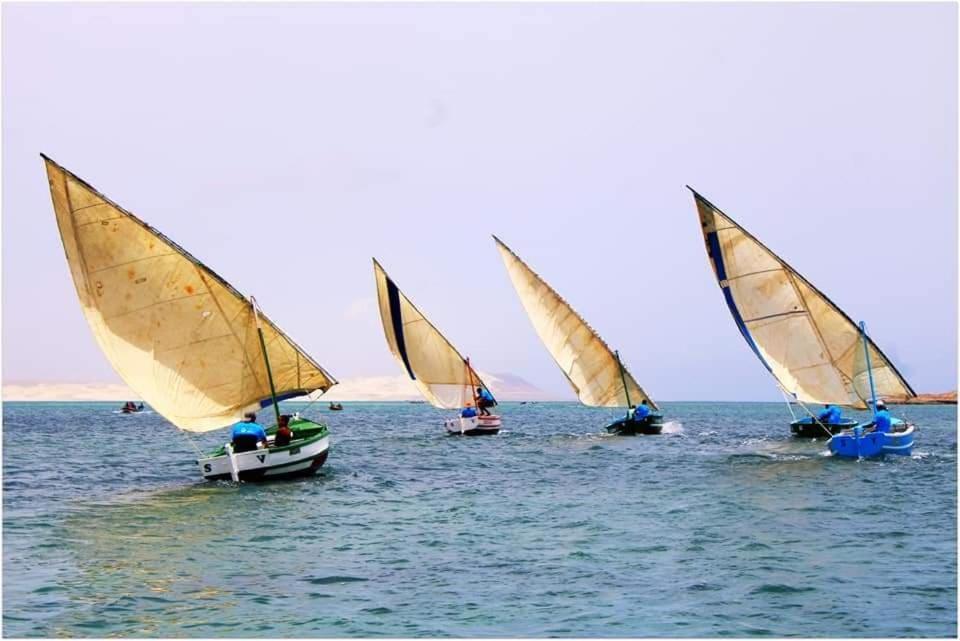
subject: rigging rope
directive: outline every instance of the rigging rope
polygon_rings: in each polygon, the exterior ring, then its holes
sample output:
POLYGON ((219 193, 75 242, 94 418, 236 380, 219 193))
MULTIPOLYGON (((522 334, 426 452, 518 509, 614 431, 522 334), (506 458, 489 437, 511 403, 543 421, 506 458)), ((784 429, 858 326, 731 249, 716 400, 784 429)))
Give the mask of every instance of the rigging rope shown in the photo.
POLYGON ((206 456, 204 452, 200 449, 189 435, 188 431, 177 429, 177 431, 183 434, 186 439, 195 450, 198 454, 200 458, 205 458, 206 456))
MULTIPOLYGON (((814 413, 809 410, 794 394, 793 396, 795 401, 810 417, 815 423, 824 429, 828 436, 828 443, 834 436, 830 429, 825 426, 814 413)), ((786 398, 787 391, 778 383, 778 385, 786 398)), ((791 408, 791 414, 796 421, 795 416, 791 408)), ((790 403, 788 401, 788 408, 790 407, 790 403)))

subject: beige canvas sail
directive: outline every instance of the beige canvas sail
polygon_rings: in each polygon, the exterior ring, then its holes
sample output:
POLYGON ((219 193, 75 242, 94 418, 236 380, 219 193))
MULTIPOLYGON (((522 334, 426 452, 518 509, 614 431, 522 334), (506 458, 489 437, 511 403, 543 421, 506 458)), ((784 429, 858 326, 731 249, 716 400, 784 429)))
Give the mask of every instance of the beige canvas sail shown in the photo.
MULTIPOLYGON (((801 402, 843 405, 863 409, 870 392, 865 367, 856 363, 863 350, 860 332, 855 323, 824 295, 781 259, 731 219, 697 193, 693 191, 708 252, 717 279, 739 330, 756 354, 783 388, 801 402)), ((915 396, 913 390, 877 346, 868 338, 872 371, 878 396, 915 396)))
POLYGON ((474 392, 477 387, 487 388, 476 372, 445 337, 438 331, 396 286, 376 260, 373 260, 380 313, 388 346, 404 370, 414 382, 426 400, 436 407, 446 409, 459 408, 474 400, 474 392))
POLYGON ((644 400, 653 408, 658 408, 623 365, 622 375, 621 367, 615 354, 600 337, 567 302, 500 240, 494 237, 508 273, 524 308, 541 340, 567 378, 582 403, 589 406, 606 407, 627 407, 627 392, 631 403, 635 405, 644 400))
MULTIPOLYGON (((182 430, 201 432, 223 427, 238 420, 247 411, 269 403, 271 392, 251 302, 191 255, 133 215, 119 207, 76 176, 44 156, 56 218, 68 262, 84 314, 101 349, 122 379, 159 413, 182 430)), ((278 398, 282 399, 332 387, 337 381, 261 314, 267 351, 278 398)))

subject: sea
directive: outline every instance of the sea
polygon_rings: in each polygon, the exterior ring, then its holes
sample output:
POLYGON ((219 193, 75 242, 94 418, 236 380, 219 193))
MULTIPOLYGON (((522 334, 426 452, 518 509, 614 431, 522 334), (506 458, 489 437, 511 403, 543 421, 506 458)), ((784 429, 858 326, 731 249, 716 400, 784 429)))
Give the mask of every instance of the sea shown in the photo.
POLYGON ((3 403, 3 637, 726 637, 768 636, 835 637, 955 637, 957 633, 957 411, 955 406, 896 406, 894 413, 919 425, 913 456, 855 462, 827 456, 825 442, 791 438, 788 407, 781 403, 662 403, 668 425, 661 436, 611 437, 602 428, 620 414, 566 403, 502 403, 504 428, 498 436, 447 437, 441 423, 449 414, 418 403, 344 403, 344 411, 328 412, 325 404, 284 403, 284 408, 328 423, 332 436, 331 456, 315 478, 259 484, 202 481, 195 448, 210 449, 228 438, 224 431, 187 436, 154 413, 120 415, 118 403, 11 403, 3 403))

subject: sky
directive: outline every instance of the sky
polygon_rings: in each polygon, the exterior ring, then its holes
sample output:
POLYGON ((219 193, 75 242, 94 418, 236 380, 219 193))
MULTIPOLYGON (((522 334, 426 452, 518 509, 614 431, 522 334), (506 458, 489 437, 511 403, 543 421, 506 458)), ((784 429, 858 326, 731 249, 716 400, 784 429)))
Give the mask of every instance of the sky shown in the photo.
POLYGON ((556 289, 620 353, 641 385, 657 400, 779 400, 776 385, 740 337, 707 260, 689 184, 768 245, 867 329, 917 391, 943 391, 957 387, 957 6, 953 4, 459 4, 451 5, 181 4, 101 5, 4 3, 2 10, 2 373, 4 382, 118 382, 83 318, 63 254, 39 153, 45 153, 169 236, 259 303, 275 322, 338 378, 399 374, 379 322, 371 258, 375 256, 403 291, 481 371, 511 373, 564 398, 574 397, 526 317, 490 237, 495 233, 556 289))

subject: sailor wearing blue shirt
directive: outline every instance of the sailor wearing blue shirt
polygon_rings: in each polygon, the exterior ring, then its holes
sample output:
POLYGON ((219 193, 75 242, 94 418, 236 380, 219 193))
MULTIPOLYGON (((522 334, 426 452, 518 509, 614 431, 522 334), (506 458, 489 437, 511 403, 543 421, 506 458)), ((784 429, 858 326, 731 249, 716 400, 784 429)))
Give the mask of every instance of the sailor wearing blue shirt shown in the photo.
POLYGON ((236 423, 232 429, 232 444, 235 453, 256 450, 259 443, 262 442, 267 448, 267 436, 263 427, 256 422, 256 413, 249 412, 244 415, 243 421, 236 423))
POLYGON ((888 432, 891 430, 892 422, 892 417, 887 409, 884 400, 877 400, 875 408, 874 423, 877 432, 888 432))
POLYGON ((839 424, 843 418, 839 407, 826 404, 824 409, 818 416, 818 420, 826 424, 839 424))
POLYGON ((469 404, 461 411, 461 418, 473 418, 477 416, 476 410, 469 404))
POLYGON ((480 387, 476 388, 477 396, 477 404, 481 414, 486 415, 491 415, 487 408, 496 405, 496 401, 492 395, 487 389, 480 387))
POLYGON ((651 411, 647 404, 647 400, 643 400, 640 405, 635 408, 633 415, 633 420, 637 421, 641 421, 647 418, 651 413, 651 411))

